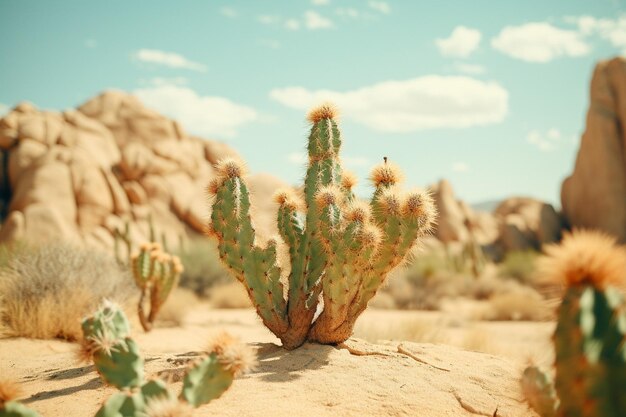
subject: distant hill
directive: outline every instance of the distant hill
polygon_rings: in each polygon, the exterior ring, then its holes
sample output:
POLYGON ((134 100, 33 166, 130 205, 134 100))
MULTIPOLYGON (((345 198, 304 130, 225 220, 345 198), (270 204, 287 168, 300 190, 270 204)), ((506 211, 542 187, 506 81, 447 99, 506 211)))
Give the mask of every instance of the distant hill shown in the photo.
POLYGON ((482 202, 470 204, 471 208, 476 211, 489 212, 493 212, 498 205, 504 200, 501 199, 499 200, 489 200, 482 202))

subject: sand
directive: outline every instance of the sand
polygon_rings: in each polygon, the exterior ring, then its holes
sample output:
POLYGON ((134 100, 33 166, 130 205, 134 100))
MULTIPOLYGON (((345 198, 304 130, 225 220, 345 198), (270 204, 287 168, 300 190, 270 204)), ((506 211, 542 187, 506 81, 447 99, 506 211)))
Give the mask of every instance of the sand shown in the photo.
MULTIPOLYGON (((355 338, 338 347, 309 344, 290 352, 278 347, 278 340, 261 325, 251 310, 211 310, 199 304, 179 328, 156 328, 149 334, 142 333, 136 325, 134 336, 146 357, 146 375, 174 379, 187 361, 204 348, 210 336, 226 329, 257 349, 259 364, 255 371, 236 380, 232 388, 219 399, 199 409, 196 416, 433 416, 536 416, 525 403, 519 387, 519 377, 525 364, 524 354, 495 355, 469 351, 443 343, 422 343, 387 341, 376 344, 355 338)), ((23 401, 46 417, 63 416, 74 417, 94 415, 101 404, 116 389, 104 386, 91 365, 77 363, 75 356, 76 345, 65 342, 13 338, 0 340, 0 374, 13 377, 22 383, 25 393, 23 401)), ((486 338, 511 340, 511 346, 519 344, 522 352, 526 350, 524 334, 539 347, 547 342, 552 325, 548 323, 483 323, 481 328, 486 338)), ((361 321, 385 327, 414 316, 432 320, 442 327, 446 317, 424 313, 368 311, 361 321)), ((450 341, 463 325, 452 323, 450 341)), ((171 382, 172 390, 180 391, 180 382, 171 382)))

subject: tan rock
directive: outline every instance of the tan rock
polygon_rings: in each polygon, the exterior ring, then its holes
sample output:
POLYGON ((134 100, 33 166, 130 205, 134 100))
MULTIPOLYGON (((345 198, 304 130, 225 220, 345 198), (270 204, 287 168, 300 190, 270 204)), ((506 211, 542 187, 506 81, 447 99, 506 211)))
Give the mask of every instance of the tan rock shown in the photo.
POLYGON ((586 128, 582 137, 574 171, 563 183, 561 191, 561 200, 564 214, 571 226, 598 229, 615 235, 622 243, 626 242, 626 58, 615 58, 609 61, 600 62, 595 69, 591 83, 590 94, 591 103, 587 115, 586 128))
POLYGON ((23 213, 17 210, 13 210, 8 216, 0 226, 0 243, 20 241, 24 240, 25 228, 25 221, 23 213))
POLYGON ((204 153, 205 159, 214 165, 221 159, 228 157, 237 159, 241 159, 240 155, 233 148, 226 144, 222 142, 210 140, 204 140, 200 138, 195 138, 203 144, 204 149, 204 153))
POLYGON ((48 151, 48 147, 40 142, 30 139, 21 139, 19 142, 17 147, 12 150, 9 156, 9 178, 12 189, 16 189, 18 180, 22 175, 34 162, 48 151))
POLYGON ((147 175, 139 179, 139 183, 146 193, 149 199, 151 200, 155 199, 169 203, 171 198, 169 189, 165 181, 161 177, 154 175, 147 175))
POLYGON ((36 244, 41 244, 42 242, 57 241, 62 238, 65 241, 78 241, 79 237, 76 230, 74 222, 67 219, 67 213, 62 212, 58 206, 36 202, 38 203, 29 204, 23 211, 24 221, 24 229, 23 238, 26 242, 36 244))
POLYGON ((431 188, 434 200, 439 214, 435 232, 435 236, 444 243, 456 241, 465 242, 468 238, 468 231, 465 224, 466 218, 463 208, 459 202, 455 198, 451 184, 445 178, 431 188))
POLYGON ((532 198, 516 197, 504 200, 493 213, 500 222, 500 235, 499 240, 505 250, 526 250, 530 249, 539 250, 543 244, 555 242, 561 238, 562 220, 560 216, 551 205, 532 198))
POLYGON ((147 203, 148 197, 146 192, 137 181, 125 181, 122 186, 131 204, 139 204, 139 205, 147 203))
POLYGON ((123 215, 129 213, 131 209, 131 205, 125 192, 121 185, 115 176, 109 170, 102 169, 101 173, 102 172, 108 186, 110 192, 113 199, 113 212, 118 215, 123 215))

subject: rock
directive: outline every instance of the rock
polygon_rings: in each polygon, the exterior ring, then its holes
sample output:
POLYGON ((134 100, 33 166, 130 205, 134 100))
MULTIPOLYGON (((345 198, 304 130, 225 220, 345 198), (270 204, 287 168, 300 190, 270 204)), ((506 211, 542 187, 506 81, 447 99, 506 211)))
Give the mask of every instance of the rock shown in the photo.
POLYGON ((563 221, 552 205, 531 198, 516 197, 503 200, 493 213, 500 223, 498 242, 505 251, 532 250, 539 250, 543 244, 555 242, 560 239, 563 221))
POLYGON ((467 217, 460 203, 455 199, 453 190, 451 184, 445 179, 430 188, 439 214, 435 232, 435 236, 444 243, 453 242, 464 242, 468 240, 468 231, 466 225, 466 221, 467 217))
POLYGON ((141 205, 146 203, 148 199, 147 193, 145 191, 136 181, 125 181, 122 186, 131 204, 137 204, 141 205))
POLYGON ((26 169, 28 169, 38 158, 42 156, 48 151, 48 147, 41 143, 31 139, 21 139, 18 143, 17 148, 10 151, 9 158, 9 177, 12 190, 17 187, 17 183, 26 169))
POLYGON ((23 241, 25 232, 25 221, 23 213, 14 209, 4 221, 0 230, 0 242, 23 241))
POLYGON ((277 190, 283 188, 289 188, 289 185, 283 181, 269 174, 261 173, 248 176, 246 180, 249 187, 252 210, 252 217, 255 229, 261 239, 266 239, 279 234, 276 223, 278 207, 272 197, 277 190))
POLYGON ((561 198, 564 215, 571 226, 576 227, 598 229, 614 235, 623 243, 626 243, 626 59, 621 57, 598 63, 592 78, 590 92, 590 105, 587 115, 586 128, 582 137, 573 173, 562 183, 561 198))

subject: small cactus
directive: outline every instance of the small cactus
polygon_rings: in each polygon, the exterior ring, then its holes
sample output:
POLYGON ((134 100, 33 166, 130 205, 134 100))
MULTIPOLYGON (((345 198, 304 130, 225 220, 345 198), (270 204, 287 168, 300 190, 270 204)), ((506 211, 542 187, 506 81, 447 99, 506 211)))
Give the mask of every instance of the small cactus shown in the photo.
POLYGON ((154 321, 160 309, 173 289, 177 286, 183 268, 178 257, 167 254, 162 251, 160 245, 156 243, 148 243, 142 245, 139 252, 131 257, 131 268, 135 282, 141 293, 138 305, 138 313, 141 324, 145 331, 151 330, 154 321), (144 309, 144 305, 146 297, 149 297, 150 310, 147 315, 144 309))
MULTIPOLYGON (((575 232, 565 236, 561 245, 552 245, 546 248, 547 256, 540 261, 540 269, 553 280, 566 283, 565 295, 558 310, 558 322, 554 335, 556 379, 555 388, 560 401, 556 411, 556 416, 579 417, 617 417, 626 416, 626 330, 626 305, 622 294, 617 288, 626 285, 626 253, 623 247, 616 246, 614 239, 596 232, 575 232)), ((550 414, 541 414, 545 417, 550 414)))
POLYGON ((21 396, 21 388, 15 381, 4 379, 0 381, 0 417, 42 417, 38 413, 16 400, 21 396))
POLYGON ((402 262, 420 237, 428 232, 435 219, 435 210, 430 194, 420 191, 401 193, 398 187, 401 176, 399 169, 386 160, 372 170, 371 179, 375 189, 371 203, 359 201, 352 191, 355 181, 354 176, 342 171, 339 155, 342 141, 336 118, 336 111, 332 105, 323 105, 310 112, 311 129, 308 144, 308 167, 303 189, 304 199, 290 191, 277 192, 275 199, 279 205, 277 222, 281 238, 288 245, 291 267, 284 298, 281 267, 277 261, 278 239, 270 239, 264 247, 259 245, 251 220, 249 192, 244 178, 245 170, 241 163, 232 159, 224 159, 217 164, 218 177, 209 184, 208 191, 214 196, 209 234, 217 239, 220 257, 235 277, 245 286, 258 314, 269 329, 280 338, 285 348, 292 350, 308 340, 321 343, 341 343, 350 336, 356 320, 383 283, 391 270, 402 262), (317 320, 313 321, 320 295, 324 306, 317 320))
POLYGON ((191 410, 221 396, 231 385, 236 376, 250 369, 255 360, 253 353, 246 346, 238 344, 236 340, 229 336, 223 336, 215 343, 210 345, 208 353, 191 366, 184 379, 182 392, 177 398, 162 380, 156 379, 145 381, 143 377, 143 359, 137 354, 135 342, 129 337, 130 329, 124 313, 116 306, 106 302, 103 307, 90 317, 83 320, 84 339, 81 354, 82 359, 92 359, 103 380, 121 390, 107 399, 97 413, 95 417, 153 417, 169 415, 184 416, 191 416, 191 410), (132 354, 128 353, 128 345, 135 348, 132 354))

